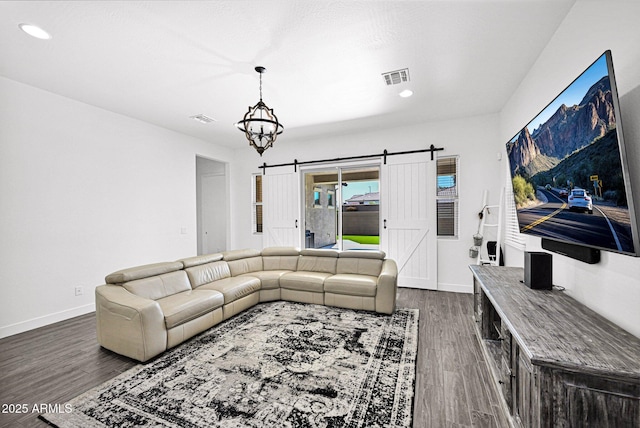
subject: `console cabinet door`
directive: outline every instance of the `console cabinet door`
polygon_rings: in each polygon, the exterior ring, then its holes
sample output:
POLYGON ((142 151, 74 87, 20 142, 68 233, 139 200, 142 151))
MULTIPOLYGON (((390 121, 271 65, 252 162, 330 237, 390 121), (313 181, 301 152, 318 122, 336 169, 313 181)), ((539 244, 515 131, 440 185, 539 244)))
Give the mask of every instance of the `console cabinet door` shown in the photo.
POLYGON ((519 347, 515 347, 516 352, 514 356, 515 368, 514 403, 513 409, 515 419, 518 420, 523 427, 529 427, 533 426, 532 421, 532 414, 533 410, 532 401, 533 377, 532 368, 527 358, 521 351, 519 347))
POLYGON ((640 385, 636 383, 628 383, 623 381, 599 378, 578 373, 570 373, 557 370, 553 372, 553 426, 567 427, 634 428, 640 427, 640 385))
POLYGON ((504 397, 508 407, 512 414, 514 381, 515 379, 513 369, 514 365, 513 360, 513 354, 515 343, 510 332, 503 324, 501 334, 502 344, 501 342, 502 352, 501 377, 502 377, 501 384, 501 388, 503 396, 504 397))

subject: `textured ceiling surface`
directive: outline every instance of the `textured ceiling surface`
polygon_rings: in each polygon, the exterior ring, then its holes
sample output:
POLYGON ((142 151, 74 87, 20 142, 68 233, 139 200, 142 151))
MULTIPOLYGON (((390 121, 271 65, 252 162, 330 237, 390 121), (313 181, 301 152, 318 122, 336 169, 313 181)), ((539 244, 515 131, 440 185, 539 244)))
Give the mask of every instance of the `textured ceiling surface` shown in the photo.
POLYGON ((253 67, 260 65, 268 68, 263 77, 263 98, 286 126, 282 138, 305 140, 329 132, 348 132, 493 113, 500 111, 568 13, 576 0, 442 0, 436 1, 220 0, 212 1, 14 1, 0 1, 0 75, 54 93, 222 145, 239 148, 247 143, 233 125, 259 97, 258 76, 253 67), (381 73, 409 67, 411 82, 386 87, 381 73), (39 25, 54 36, 46 42, 28 36, 18 29, 20 22, 39 25), (217 120, 204 125, 188 118, 201 113, 217 120), (400 98, 398 92, 410 88, 415 94, 409 98, 400 98))

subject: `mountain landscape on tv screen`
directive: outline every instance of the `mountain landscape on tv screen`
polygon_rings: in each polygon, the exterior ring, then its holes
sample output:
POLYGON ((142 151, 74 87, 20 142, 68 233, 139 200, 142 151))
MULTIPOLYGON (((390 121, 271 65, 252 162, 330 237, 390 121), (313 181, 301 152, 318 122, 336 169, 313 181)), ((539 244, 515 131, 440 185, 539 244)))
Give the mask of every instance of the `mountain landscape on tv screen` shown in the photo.
POLYGON ((536 128, 531 134, 526 126, 507 145, 512 177, 520 175, 535 187, 549 185, 556 187, 578 187, 588 189, 593 185, 589 178, 594 175, 605 178, 609 196, 619 205, 626 203, 626 199, 616 132, 616 122, 609 77, 604 76, 589 88, 579 104, 571 106, 561 105, 555 113, 545 122, 536 128))

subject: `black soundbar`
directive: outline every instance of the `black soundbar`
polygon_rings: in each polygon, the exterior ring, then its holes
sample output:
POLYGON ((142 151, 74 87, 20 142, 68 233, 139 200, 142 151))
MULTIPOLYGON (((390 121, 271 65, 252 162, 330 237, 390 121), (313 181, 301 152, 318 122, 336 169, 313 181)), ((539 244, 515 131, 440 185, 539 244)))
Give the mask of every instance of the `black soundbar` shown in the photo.
POLYGON ((542 248, 589 264, 597 264, 600 260, 600 250, 594 248, 573 244, 542 238, 542 248))

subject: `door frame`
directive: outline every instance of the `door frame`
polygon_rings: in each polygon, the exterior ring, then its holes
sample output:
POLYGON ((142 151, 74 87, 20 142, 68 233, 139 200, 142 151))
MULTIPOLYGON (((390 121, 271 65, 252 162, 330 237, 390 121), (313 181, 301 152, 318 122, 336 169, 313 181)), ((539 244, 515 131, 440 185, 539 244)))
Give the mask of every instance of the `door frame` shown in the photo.
MULTIPOLYGON (((342 183, 342 170, 352 168, 378 167, 378 173, 379 189, 381 193, 381 182, 380 184, 382 158, 372 159, 357 161, 342 161, 323 164, 316 164, 312 166, 299 166, 300 178, 300 198, 301 216, 303 227, 306 219, 305 188, 305 174, 316 172, 329 172, 334 168, 338 177, 338 182, 342 183)), ((343 201, 342 192, 342 186, 338 186, 336 190, 335 198, 337 221, 337 229, 336 234, 342 236, 342 205, 343 201)), ((338 250, 342 250, 343 246, 342 237, 339 241, 336 236, 336 244, 338 244, 338 250)), ((305 228, 301 227, 301 242, 304 243, 304 234, 305 228)), ((382 222, 380 212, 379 219, 379 230, 381 230, 382 222)), ((379 203, 382 204, 382 192, 379 203)))
MULTIPOLYGON (((225 226, 225 249, 228 249, 230 244, 230 220, 231 216, 230 203, 230 186, 229 163, 227 162, 210 158, 196 154, 196 164, 195 168, 196 176, 196 252, 199 256, 204 252, 203 241, 203 224, 202 219, 206 214, 202 202, 202 188, 203 184, 201 178, 207 176, 224 176, 224 184, 221 189, 224 194, 225 200, 224 212, 225 226), (216 164, 222 167, 220 171, 208 172, 206 168, 201 171, 199 159, 205 162, 205 164, 216 164)), ((183 231, 180 233, 187 233, 183 231)))

